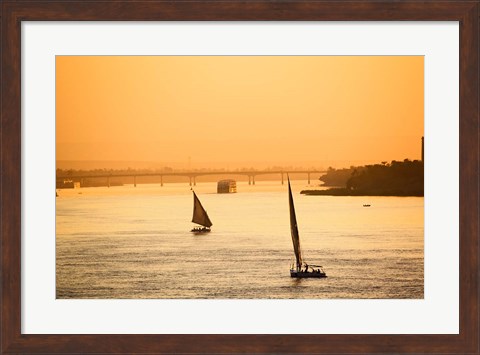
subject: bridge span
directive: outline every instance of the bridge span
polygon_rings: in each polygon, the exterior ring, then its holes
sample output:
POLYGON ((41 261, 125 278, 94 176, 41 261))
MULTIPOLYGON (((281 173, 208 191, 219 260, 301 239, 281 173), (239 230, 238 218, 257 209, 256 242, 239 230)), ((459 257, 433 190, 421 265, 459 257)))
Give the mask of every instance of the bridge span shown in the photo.
POLYGON ((110 178, 121 178, 132 177, 135 188, 137 183, 137 177, 159 177, 161 186, 163 186, 163 178, 169 176, 181 176, 188 177, 190 186, 196 186, 196 177, 212 175, 222 176, 227 175, 248 176, 249 185, 255 185, 255 177, 259 175, 280 175, 282 185, 283 185, 287 174, 307 174, 308 183, 310 184, 311 178, 311 174, 322 174, 328 172, 325 170, 303 170, 281 171, 259 171, 253 170, 249 171, 193 171, 171 172, 163 172, 141 173, 134 172, 122 173, 99 174, 73 175, 60 175, 56 177, 57 182, 65 180, 71 180, 80 182, 81 187, 83 179, 91 179, 102 178, 107 180, 107 186, 110 187, 110 178))

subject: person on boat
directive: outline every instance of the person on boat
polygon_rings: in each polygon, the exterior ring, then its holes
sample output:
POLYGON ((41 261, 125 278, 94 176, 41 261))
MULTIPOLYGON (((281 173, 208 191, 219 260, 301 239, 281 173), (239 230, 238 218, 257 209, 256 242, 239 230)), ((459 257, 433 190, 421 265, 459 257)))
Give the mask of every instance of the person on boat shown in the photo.
POLYGON ((309 264, 305 263, 305 273, 308 273, 308 265, 309 264))

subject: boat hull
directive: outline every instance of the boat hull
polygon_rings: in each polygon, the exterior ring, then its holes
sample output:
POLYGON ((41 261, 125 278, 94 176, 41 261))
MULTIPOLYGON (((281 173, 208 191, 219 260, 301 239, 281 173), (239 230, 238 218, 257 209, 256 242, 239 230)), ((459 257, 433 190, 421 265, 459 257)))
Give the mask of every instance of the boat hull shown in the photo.
POLYGON ((290 272, 290 276, 293 278, 325 278, 328 276, 323 272, 306 272, 302 271, 298 272, 294 270, 291 270, 290 272))
POLYGON ((195 228, 191 230, 192 233, 197 234, 202 234, 209 233, 211 230, 208 228, 195 228))

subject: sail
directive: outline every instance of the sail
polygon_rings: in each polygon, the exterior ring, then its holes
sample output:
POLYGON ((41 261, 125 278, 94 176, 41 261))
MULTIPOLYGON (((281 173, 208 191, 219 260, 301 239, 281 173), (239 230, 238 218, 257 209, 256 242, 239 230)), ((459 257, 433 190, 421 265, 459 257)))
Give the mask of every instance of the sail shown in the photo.
POLYGON ((297 269, 301 268, 302 263, 300 243, 299 234, 298 230, 296 217, 294 205, 292 193, 290 185, 290 180, 288 179, 289 198, 290 220, 291 233, 294 250, 295 255, 296 259, 297 269))
POLYGON ((194 191, 193 190, 194 202, 194 208, 193 213, 192 222, 196 223, 205 227, 209 227, 213 225, 209 218, 207 213, 203 207, 200 201, 196 195, 194 191))

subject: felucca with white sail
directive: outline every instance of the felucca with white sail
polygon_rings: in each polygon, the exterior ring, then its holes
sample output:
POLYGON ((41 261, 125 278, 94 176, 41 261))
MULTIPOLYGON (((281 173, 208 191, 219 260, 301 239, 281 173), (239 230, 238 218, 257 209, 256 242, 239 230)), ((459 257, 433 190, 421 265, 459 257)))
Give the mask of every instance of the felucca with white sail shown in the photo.
POLYGON ((291 266, 290 273, 291 277, 298 278, 322 278, 327 277, 322 267, 318 265, 309 265, 305 262, 302 259, 299 235, 294 204, 289 177, 288 179, 289 205, 290 215, 290 219, 291 235, 293 244, 294 252, 296 260, 291 266))
POLYGON ((192 189, 194 200, 194 205, 192 221, 193 222, 203 227, 194 227, 190 232, 197 233, 208 233, 211 229, 212 223, 206 211, 203 207, 200 201, 194 191, 192 189))

